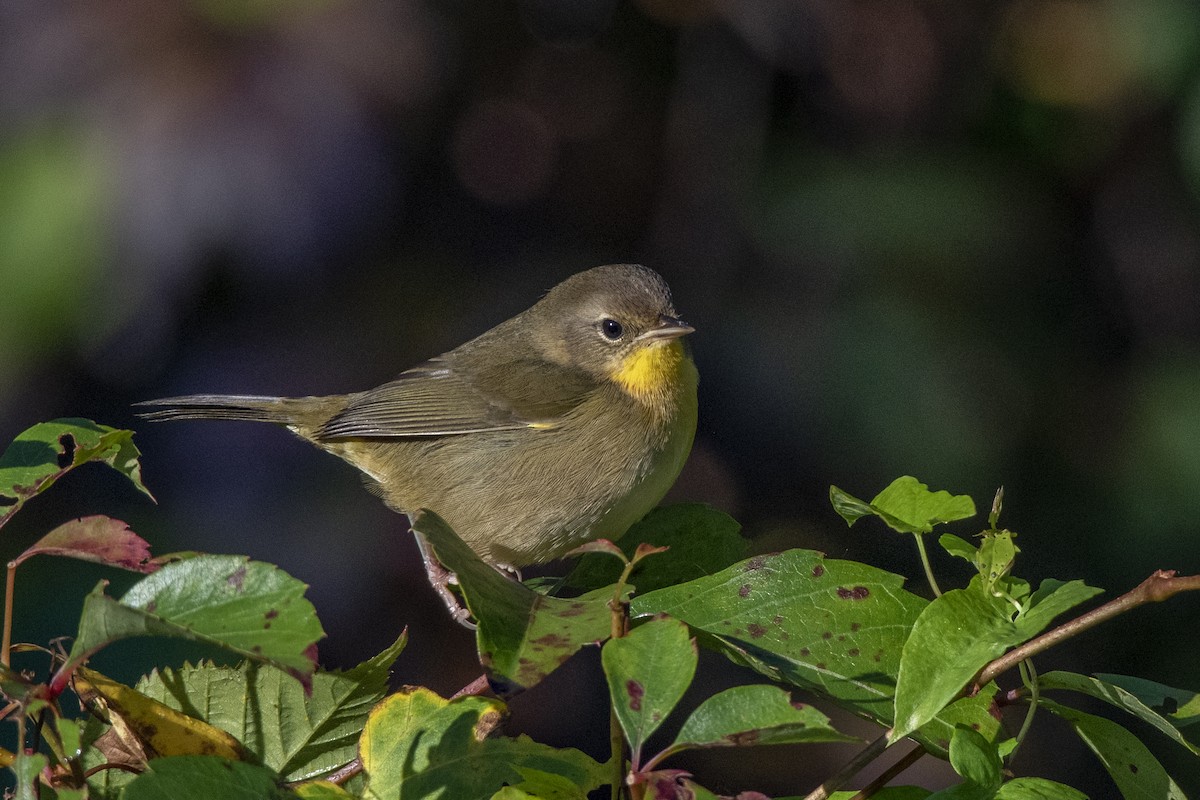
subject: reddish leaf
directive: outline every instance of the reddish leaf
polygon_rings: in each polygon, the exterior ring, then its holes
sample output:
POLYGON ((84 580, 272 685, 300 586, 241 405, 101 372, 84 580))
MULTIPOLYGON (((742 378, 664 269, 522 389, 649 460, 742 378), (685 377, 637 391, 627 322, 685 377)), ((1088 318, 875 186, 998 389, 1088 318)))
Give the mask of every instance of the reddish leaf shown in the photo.
POLYGON ((111 565, 137 572, 150 573, 158 569, 159 565, 150 561, 149 544, 130 530, 125 522, 102 515, 95 515, 74 520, 63 524, 48 533, 14 560, 14 565, 19 564, 31 556, 41 554, 62 556, 111 565))

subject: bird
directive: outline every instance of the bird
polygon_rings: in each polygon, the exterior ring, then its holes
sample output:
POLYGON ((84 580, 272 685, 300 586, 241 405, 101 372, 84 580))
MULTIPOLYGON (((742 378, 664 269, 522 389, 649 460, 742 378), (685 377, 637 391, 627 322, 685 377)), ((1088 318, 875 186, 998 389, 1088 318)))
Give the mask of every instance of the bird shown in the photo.
POLYGON ((361 470, 368 488, 398 513, 434 510, 485 562, 509 571, 557 559, 595 538, 616 539, 659 502, 676 480, 691 450, 697 423, 697 371, 683 337, 695 330, 676 313, 669 288, 659 273, 639 264, 610 264, 576 273, 550 289, 537 303, 454 349, 414 366, 375 388, 347 394, 303 397, 199 394, 142 401, 139 416, 151 421, 232 420, 274 423, 361 470))

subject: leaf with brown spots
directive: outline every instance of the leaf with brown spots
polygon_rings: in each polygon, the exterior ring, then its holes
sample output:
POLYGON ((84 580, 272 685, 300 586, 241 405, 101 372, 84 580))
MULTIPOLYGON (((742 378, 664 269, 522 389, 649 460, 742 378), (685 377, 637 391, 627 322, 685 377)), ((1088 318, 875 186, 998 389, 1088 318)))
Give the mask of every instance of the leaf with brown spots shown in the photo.
MULTIPOLYGON (((756 557, 732 566, 716 574, 632 598, 631 612, 638 616, 666 613, 705 633, 700 642, 775 680, 820 692, 848 708, 890 727, 901 652, 912 626, 929 602, 904 590, 902 577, 864 564, 828 558, 812 550, 790 550, 783 553, 756 557)), ((990 685, 973 698, 958 701, 917 734, 918 739, 943 755, 956 723, 977 724, 988 738, 998 735, 999 725, 989 712, 995 687, 990 685)))
POLYGON ((66 661, 52 681, 51 691, 60 692, 74 669, 101 648, 121 639, 138 636, 167 636, 205 642, 286 671, 309 689, 315 664, 313 645, 325 635, 311 604, 303 597, 306 586, 273 565, 252 561, 240 556, 202 556, 169 564, 133 585, 119 601, 105 594, 103 581, 86 597, 78 634, 66 661), (268 621, 265 615, 274 609, 278 615, 268 621))
POLYGON ((85 419, 71 418, 36 424, 18 435, 0 457, 0 526, 4 525, 28 500, 46 490, 67 472, 89 462, 104 463, 127 477, 137 489, 153 499, 141 480, 139 450, 132 443, 133 431, 110 428, 85 419))
POLYGON ((686 625, 674 619, 658 618, 636 627, 625 637, 609 640, 602 649, 601 658, 611 694, 614 710, 633 752, 635 768, 640 762, 640 751, 645 741, 659 726, 679 701, 691 683, 697 664, 697 652, 686 625))
MULTIPOLYGON (((97 672, 81 668, 73 681, 73 688, 86 706, 107 717, 116 736, 114 755, 129 757, 136 753, 147 759, 162 756, 193 755, 215 755, 237 760, 245 760, 248 754, 239 741, 227 732, 181 712, 97 672)), ((144 760, 138 767, 146 766, 144 760)))
MULTIPOLYGON (((582 647, 607 639, 611 628, 611 611, 608 604, 613 595, 612 588, 602 589, 570 600, 543 595, 501 574, 481 559, 433 512, 421 511, 410 516, 412 527, 429 541, 442 564, 456 575, 467 605, 477 622, 477 646, 481 662, 494 683, 527 689, 537 684, 582 647)), ((611 557, 600 556, 616 563, 611 557)))
POLYGON ((766 685, 748 685, 728 689, 706 699, 687 719, 669 750, 675 753, 684 749, 769 744, 858 741, 854 738, 834 730, 827 716, 811 706, 793 703, 789 693, 777 687, 766 685))
POLYGON ((137 572, 150 573, 158 569, 159 565, 150 560, 149 544, 130 529, 125 522, 102 515, 94 515, 73 520, 56 527, 13 560, 14 566, 35 555, 56 555, 110 565, 137 572))
POLYGON ((1068 722, 1083 742, 1099 759, 1126 800, 1185 800, 1184 793, 1138 736, 1113 721, 1068 707, 1043 698, 1040 705, 1068 722))

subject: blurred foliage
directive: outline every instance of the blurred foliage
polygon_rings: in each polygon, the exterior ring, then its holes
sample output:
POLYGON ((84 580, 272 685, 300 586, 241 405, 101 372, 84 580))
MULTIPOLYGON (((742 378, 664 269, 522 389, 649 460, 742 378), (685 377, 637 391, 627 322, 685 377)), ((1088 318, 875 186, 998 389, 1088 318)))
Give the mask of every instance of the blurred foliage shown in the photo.
MULTIPOLYGON (((1190 0, 989 0, 971 5, 910 0, 685 3, 671 0, 455 3, 313 0, 299 8, 270 0, 105 0, 101 2, 0 4, 0 411, 0 429, 11 435, 39 418, 84 415, 128 424, 130 401, 193 390, 318 394, 366 388, 509 317, 567 274, 603 262, 642 260, 665 274, 689 323, 702 378, 697 449, 674 498, 717 502, 756 533, 781 531, 770 546, 815 546, 853 557, 881 551, 903 573, 908 553, 833 525, 825 506, 829 482, 873 484, 910 472, 984 496, 1003 482, 1022 513, 1049 531, 1045 563, 1124 587, 1158 566, 1196 571, 1197 384, 1200 376, 1200 9, 1190 0)), ((361 493, 353 476, 274 431, 185 427, 140 431, 171 516, 163 536, 215 551, 249 552, 304 578, 336 636, 323 654, 349 666, 388 644, 363 611, 380 591, 420 576, 395 534, 401 524, 361 493), (229 531, 229 518, 288 535, 243 538, 229 531), (221 508, 195 499, 194 490, 228 497, 221 508)), ((1165 649, 1148 653, 1117 632, 1096 645, 1126 658, 1125 672, 1151 662, 1164 683, 1196 683, 1196 665, 1165 649)), ((443 628, 437 601, 404 593, 384 615, 422 603, 429 636, 448 649, 467 645, 443 628)), ((127 518, 146 513, 129 494, 109 486, 110 508, 127 518)))

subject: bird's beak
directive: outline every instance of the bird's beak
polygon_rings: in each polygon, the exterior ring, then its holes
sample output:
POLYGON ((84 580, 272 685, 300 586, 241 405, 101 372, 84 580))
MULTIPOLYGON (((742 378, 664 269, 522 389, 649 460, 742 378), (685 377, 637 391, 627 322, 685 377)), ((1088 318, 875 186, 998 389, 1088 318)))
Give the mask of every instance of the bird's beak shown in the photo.
POLYGON ((639 338, 648 341, 665 341, 674 339, 685 335, 694 332, 695 328, 679 319, 668 315, 661 315, 657 326, 643 333, 639 338))

